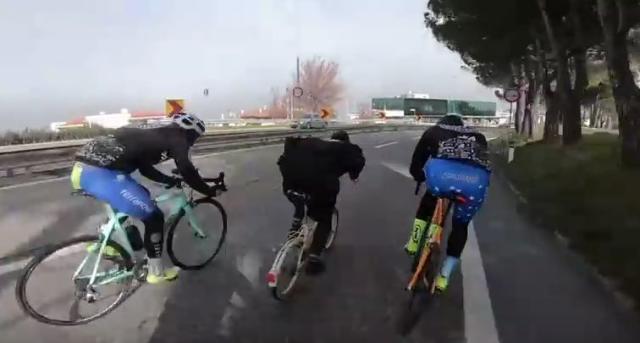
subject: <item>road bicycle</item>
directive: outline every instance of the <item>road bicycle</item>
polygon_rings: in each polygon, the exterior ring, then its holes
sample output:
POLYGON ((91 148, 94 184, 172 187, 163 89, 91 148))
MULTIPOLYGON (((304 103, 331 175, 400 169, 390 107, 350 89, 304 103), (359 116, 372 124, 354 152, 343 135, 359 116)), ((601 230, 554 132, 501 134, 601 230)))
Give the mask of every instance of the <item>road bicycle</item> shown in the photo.
MULTIPOLYGON (((468 200, 459 194, 453 193, 445 197, 439 197, 437 201, 436 206, 430 221, 427 225, 428 230, 424 230, 420 238, 418 247, 419 253, 415 254, 412 261, 411 268, 412 273, 405 288, 407 292, 407 300, 406 305, 403 309, 399 324, 401 332, 406 335, 417 321, 426 303, 438 294, 435 283, 436 278, 440 270, 441 264, 441 258, 442 238, 444 230, 444 223, 453 204, 456 203, 465 204, 468 200)), ((416 186, 415 194, 419 194, 420 182, 416 186)))
MULTIPOLYGON (((135 290, 134 281, 141 282, 146 279, 147 269, 140 232, 135 226, 125 225, 130 218, 105 204, 107 219, 99 228, 97 235, 84 235, 47 247, 26 265, 16 285, 16 297, 21 308, 26 314, 39 321, 47 324, 68 326, 88 323, 107 314, 127 299, 135 290), (51 286, 71 280, 69 292, 46 302, 41 306, 34 305, 38 296, 51 296, 51 286), (59 318, 47 312, 64 300, 71 300, 72 306, 59 313, 59 318), (104 309, 85 315, 80 307, 97 305, 103 301, 107 304, 104 309), (59 270, 66 264, 75 272, 69 276, 59 270), (78 256, 78 260, 65 263, 73 255, 78 256), (46 272, 39 277, 37 271, 46 272), (110 295, 111 286, 115 289, 110 295), (50 267, 49 262, 55 263, 50 267)), ((156 203, 171 203, 171 210, 165 225, 167 232, 167 253, 174 265, 187 270, 201 269, 217 256, 225 240, 227 229, 227 215, 222 205, 210 196, 195 198, 192 188, 185 192, 186 184, 180 181, 155 198, 156 203), (200 256, 195 260, 190 260, 182 253, 194 253, 200 256), (204 209, 207 222, 195 214, 204 209), (219 221, 210 220, 217 217, 219 221)), ((218 195, 227 190, 223 172, 216 178, 204 178, 205 182, 210 183, 218 195)), ((91 196, 81 191, 74 195, 91 196)))
MULTIPOLYGON (((274 298, 283 301, 288 299, 293 291, 295 285, 306 268, 309 253, 317 223, 307 215, 307 211, 305 211, 305 216, 302 221, 301 227, 295 235, 290 235, 277 253, 271 269, 267 274, 267 284, 274 298)), ((338 232, 339 220, 339 213, 337 209, 333 211, 331 229, 325 245, 325 250, 329 250, 333 245, 338 232)), ((306 203, 309 198, 307 195, 289 191, 290 195, 298 198, 306 203)))

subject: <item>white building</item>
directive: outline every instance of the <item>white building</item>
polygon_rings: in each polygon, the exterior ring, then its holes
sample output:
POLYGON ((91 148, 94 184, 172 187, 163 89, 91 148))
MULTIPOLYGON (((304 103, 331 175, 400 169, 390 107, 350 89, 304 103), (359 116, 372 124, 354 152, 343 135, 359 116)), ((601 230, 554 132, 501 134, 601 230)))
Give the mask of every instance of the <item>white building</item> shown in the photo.
POLYGON ((50 129, 55 132, 59 131, 62 129, 81 128, 86 127, 90 128, 96 126, 110 129, 114 129, 136 123, 140 123, 144 124, 149 123, 164 121, 168 120, 164 113, 156 112, 137 112, 131 113, 126 109, 123 108, 119 113, 108 113, 102 112, 97 115, 92 115, 76 118, 66 122, 54 122, 50 124, 50 129))

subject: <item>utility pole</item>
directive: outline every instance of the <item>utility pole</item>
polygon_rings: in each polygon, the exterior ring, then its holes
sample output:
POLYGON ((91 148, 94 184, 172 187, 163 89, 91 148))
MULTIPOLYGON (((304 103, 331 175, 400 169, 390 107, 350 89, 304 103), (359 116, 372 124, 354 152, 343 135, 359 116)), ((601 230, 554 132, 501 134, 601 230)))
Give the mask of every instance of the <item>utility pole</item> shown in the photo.
MULTIPOLYGON (((294 89, 298 87, 299 87, 300 81, 300 60, 298 55, 296 58, 296 84, 294 88, 294 89)), ((295 108, 294 103, 295 97, 293 93, 293 88, 289 93, 290 99, 290 103, 291 111, 290 109, 291 116, 291 120, 294 120, 294 112, 295 108)))

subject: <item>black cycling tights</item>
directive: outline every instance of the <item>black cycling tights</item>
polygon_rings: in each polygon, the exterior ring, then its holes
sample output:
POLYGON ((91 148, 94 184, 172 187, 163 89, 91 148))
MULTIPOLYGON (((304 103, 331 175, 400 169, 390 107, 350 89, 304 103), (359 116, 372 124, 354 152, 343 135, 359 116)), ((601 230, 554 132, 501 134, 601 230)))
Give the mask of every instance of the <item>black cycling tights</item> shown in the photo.
POLYGON ((147 253, 147 258, 157 258, 161 257, 163 249, 164 217, 163 213, 157 208, 150 217, 142 221, 145 226, 144 241, 144 247, 147 253))
MULTIPOLYGON (((468 229, 469 221, 463 221, 454 219, 452 225, 452 230, 449 236, 447 244, 447 255, 453 257, 460 258, 461 255, 466 243, 468 235, 468 229)), ((422 220, 429 221, 435 209, 437 202, 437 198, 428 192, 423 197, 417 211, 416 218, 422 220)))
MULTIPOLYGON (((331 230, 333 211, 334 211, 337 194, 331 193, 320 193, 318 194, 312 194, 308 202, 308 215, 318 223, 314 235, 313 241, 310 250, 310 254, 321 255, 331 230)), ((285 189, 285 195, 294 206, 294 216, 291 230, 298 230, 305 215, 305 202, 296 197, 288 195, 285 189)))

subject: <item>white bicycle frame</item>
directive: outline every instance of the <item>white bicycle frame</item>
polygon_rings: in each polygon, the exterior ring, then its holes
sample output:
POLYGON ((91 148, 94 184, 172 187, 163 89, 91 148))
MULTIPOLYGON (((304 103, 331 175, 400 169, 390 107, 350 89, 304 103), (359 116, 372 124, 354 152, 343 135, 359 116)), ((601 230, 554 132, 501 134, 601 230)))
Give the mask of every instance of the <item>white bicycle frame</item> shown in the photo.
POLYGON ((276 277, 268 282, 268 287, 276 287, 279 270, 289 246, 301 242, 302 244, 302 252, 297 262, 296 271, 296 276, 302 267, 303 267, 305 258, 306 258, 305 253, 310 249, 313 239, 313 235, 317 226, 317 222, 305 215, 300 229, 295 237, 289 239, 278 252, 271 269, 269 273, 275 275, 276 277))
MULTIPOLYGON (((133 248, 121 222, 126 222, 122 219, 130 218, 128 215, 114 211, 112 207, 105 204, 108 219, 106 223, 102 224, 99 229, 102 239, 98 253, 88 285, 93 285, 98 275, 98 268, 105 248, 109 240, 113 240, 124 248, 136 263, 137 261, 136 255, 133 248)), ((174 201, 170 212, 170 216, 178 214, 181 210, 185 210, 185 215, 188 219, 191 227, 200 237, 205 237, 204 232, 195 218, 190 204, 190 200, 182 189, 178 191, 171 191, 160 195, 154 199, 156 203, 161 203, 170 201, 174 201)), ((90 259, 90 253, 83 260, 73 275, 73 279, 76 279, 90 259)), ((100 281, 100 285, 109 283, 121 278, 129 275, 129 272, 100 281)))

